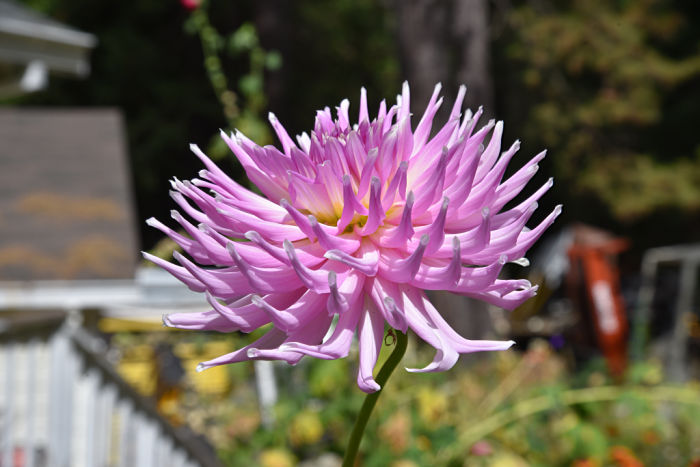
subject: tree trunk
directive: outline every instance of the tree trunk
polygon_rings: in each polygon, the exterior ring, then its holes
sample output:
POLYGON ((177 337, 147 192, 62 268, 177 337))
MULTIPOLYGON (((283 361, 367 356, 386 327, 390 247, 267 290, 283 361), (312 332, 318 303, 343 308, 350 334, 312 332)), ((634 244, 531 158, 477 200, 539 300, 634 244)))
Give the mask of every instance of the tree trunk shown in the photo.
MULTIPOLYGON (((446 101, 436 119, 436 126, 445 122, 451 108, 451 101, 461 84, 467 84, 466 105, 474 111, 480 106, 484 107, 485 115, 493 115, 493 88, 490 70, 490 43, 489 12, 487 0, 395 0, 393 5, 397 15, 399 47, 404 75, 411 85, 412 105, 415 114, 419 117, 422 107, 426 105, 436 83, 441 82, 446 101)), ((486 303, 443 292, 431 292, 430 297, 436 307, 458 332, 468 338, 483 338, 494 333, 486 303)))
MULTIPOLYGON (((467 105, 474 110, 480 106, 493 112, 493 87, 490 70, 490 44, 489 11, 487 0, 395 0, 393 5, 396 13, 398 26, 397 31, 401 61, 404 75, 411 85, 412 100, 416 109, 427 103, 435 84, 439 82, 443 83, 443 93, 449 98, 454 98, 460 84, 467 84, 467 105)), ((437 120, 444 119, 449 113, 449 105, 445 106, 437 120)))
POLYGON ((452 27, 452 37, 459 51, 458 67, 455 71, 455 75, 459 83, 463 83, 467 85, 466 105, 473 109, 484 106, 485 112, 493 114, 493 85, 490 70, 490 37, 488 4, 486 0, 454 0, 453 4, 452 27))

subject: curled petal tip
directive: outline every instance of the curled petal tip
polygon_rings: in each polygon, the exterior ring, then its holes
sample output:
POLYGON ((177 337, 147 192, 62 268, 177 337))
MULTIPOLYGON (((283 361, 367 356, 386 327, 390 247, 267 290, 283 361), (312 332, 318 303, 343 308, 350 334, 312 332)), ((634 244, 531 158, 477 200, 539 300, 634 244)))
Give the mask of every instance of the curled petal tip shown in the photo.
POLYGON ((168 314, 163 314, 162 317, 162 326, 165 327, 172 327, 172 323, 170 321, 168 314))
POLYGON ((561 213, 563 209, 563 205, 560 204, 556 206, 554 210, 554 214, 555 216, 559 216, 561 213))
POLYGON ((199 363, 196 367, 196 372, 199 373, 200 373, 208 368, 204 363, 199 363))
POLYGON ((252 231, 247 231, 244 235, 244 237, 250 241, 254 241, 252 242, 258 241, 262 238, 261 237, 259 233, 251 230, 252 231))
POLYGON ((250 296, 251 302, 256 306, 261 307, 264 305, 263 300, 259 295, 255 294, 254 294, 250 296))
POLYGON ((157 220, 153 217, 149 217, 151 218, 146 219, 145 223, 150 226, 153 227, 157 222, 157 220))
POLYGON ((410 207, 412 207, 414 203, 415 199, 415 196, 413 191, 409 191, 406 198, 406 205, 410 207))
POLYGON ((423 234, 420 239, 420 244, 423 246, 427 246, 428 242, 429 244, 430 236, 427 234, 423 234))
POLYGON ((226 250, 234 257, 238 259, 239 255, 236 249, 234 242, 230 241, 226 241, 226 250))
POLYGON ((324 257, 327 259, 336 261, 340 260, 340 256, 335 252, 332 250, 330 250, 324 253, 324 257))
POLYGON ((361 386, 361 389, 365 392, 366 392, 370 393, 380 391, 381 387, 375 380, 370 377, 369 377, 362 379, 363 386, 361 386))

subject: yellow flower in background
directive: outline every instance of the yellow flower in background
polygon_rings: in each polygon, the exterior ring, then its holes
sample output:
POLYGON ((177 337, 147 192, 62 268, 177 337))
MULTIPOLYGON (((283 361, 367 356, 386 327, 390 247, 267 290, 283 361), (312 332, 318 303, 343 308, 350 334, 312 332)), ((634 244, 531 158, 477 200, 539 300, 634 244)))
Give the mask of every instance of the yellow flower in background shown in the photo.
POLYGON ((418 394, 418 409, 420 418, 425 422, 431 424, 439 422, 447 412, 448 406, 448 400, 445 394, 428 387, 423 387, 418 394))
POLYGON ((317 413, 310 410, 304 410, 294 417, 290 425, 289 432, 289 438, 292 445, 296 447, 314 444, 320 440, 324 431, 322 423, 317 413))
POLYGON ((391 467, 420 467, 414 461, 406 459, 401 459, 396 461, 391 464, 391 467))
POLYGON ((296 459, 292 453, 284 449, 273 448, 275 449, 268 449, 263 451, 260 456, 260 467, 294 467, 297 463, 296 459))

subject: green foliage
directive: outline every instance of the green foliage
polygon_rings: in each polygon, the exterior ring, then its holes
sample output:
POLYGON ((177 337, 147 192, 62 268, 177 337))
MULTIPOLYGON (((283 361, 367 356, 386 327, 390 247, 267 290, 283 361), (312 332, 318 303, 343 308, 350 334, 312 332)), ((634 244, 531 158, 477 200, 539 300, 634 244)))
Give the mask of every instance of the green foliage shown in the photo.
MULTIPOLYGON (((280 68, 282 62, 281 55, 276 51, 267 52, 262 48, 254 25, 247 21, 226 37, 219 34, 209 21, 207 10, 207 2, 202 2, 185 24, 185 30, 199 35, 204 57, 204 66, 213 89, 218 97, 230 131, 236 128, 261 145, 270 144, 272 139, 268 124, 262 117, 262 113, 267 104, 267 100, 263 87, 265 70, 275 70, 280 68), (230 89, 220 55, 224 48, 231 57, 244 57, 248 59, 248 71, 239 77, 237 83, 237 92, 230 89)), ((213 159, 221 159, 231 154, 216 134, 209 145, 208 152, 213 159)))
MULTIPOLYGON (((571 465, 584 460, 601 465, 618 465, 618 456, 629 456, 647 465, 685 465, 700 455, 694 447, 700 433, 696 420, 700 413, 696 386, 675 387, 659 385, 660 366, 651 361, 629 369, 629 385, 613 386, 604 373, 585 372, 573 378, 557 355, 544 343, 537 342, 521 356, 511 351, 486 355, 471 366, 454 369, 450 373, 420 375, 397 371, 389 382, 376 407, 362 442, 360 460, 365 466, 416 465, 532 465, 536 466, 571 465), (477 442, 489 446, 486 453, 474 447, 477 442), (571 381, 589 382, 583 387, 572 386, 571 381)), ((260 465, 267 454, 281 450, 298 460, 311 459, 328 452, 342 456, 355 416, 363 398, 354 381, 356 354, 346 360, 335 361, 305 360, 292 370, 283 365, 277 366, 281 389, 274 428, 267 430, 261 427, 243 437, 229 437, 219 447, 222 456, 231 466, 260 465)), ((401 364, 411 367, 430 361, 430 355, 421 348, 401 364)), ((249 413, 252 407, 238 406, 241 413, 249 413)))
POLYGON ((521 78, 533 100, 527 120, 528 137, 551 149, 557 181, 566 183, 574 195, 589 193, 599 198, 618 220, 632 220, 669 207, 691 212, 700 210, 700 147, 695 129, 700 101, 700 41, 697 18, 692 16, 692 6, 686 6, 687 16, 678 3, 664 0, 620 1, 595 0, 579 0, 571 2, 559 2, 540 8, 527 5, 517 8, 510 17, 515 37, 508 44, 509 56, 522 64, 521 78))

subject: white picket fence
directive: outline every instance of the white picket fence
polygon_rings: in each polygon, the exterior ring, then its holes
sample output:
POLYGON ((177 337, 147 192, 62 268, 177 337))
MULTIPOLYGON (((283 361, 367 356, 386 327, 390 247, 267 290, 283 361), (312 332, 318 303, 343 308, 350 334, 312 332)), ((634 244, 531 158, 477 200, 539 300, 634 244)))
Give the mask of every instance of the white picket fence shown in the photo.
POLYGON ((142 398, 119 377, 104 357, 105 346, 72 321, 65 312, 56 312, 32 323, 16 324, 0 323, 0 467, 184 467, 220 465, 214 454, 186 428, 175 428, 159 415, 148 401, 142 398))

